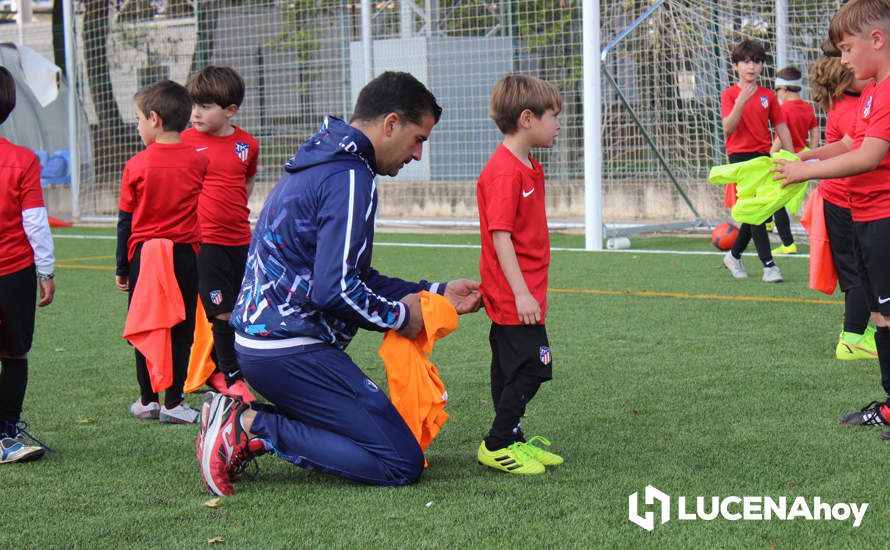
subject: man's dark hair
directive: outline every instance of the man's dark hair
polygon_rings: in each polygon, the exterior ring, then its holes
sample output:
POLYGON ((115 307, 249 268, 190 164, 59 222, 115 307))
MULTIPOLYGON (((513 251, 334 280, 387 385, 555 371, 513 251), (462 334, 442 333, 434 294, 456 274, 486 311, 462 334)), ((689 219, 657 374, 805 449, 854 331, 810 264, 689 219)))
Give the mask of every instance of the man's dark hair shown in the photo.
POLYGON ((16 91, 14 78, 8 70, 4 67, 0 67, 0 124, 6 121, 16 104, 16 91))
POLYGON ((731 62, 734 64, 744 61, 765 62, 767 57, 765 48, 761 43, 755 40, 745 39, 738 43, 733 49, 731 53, 731 62))
POLYGON ((407 121, 414 124, 421 124, 424 115, 431 115, 437 123, 441 115, 442 109, 431 92, 411 74, 404 72, 387 71, 370 81, 360 92, 350 121, 372 121, 393 112, 398 114, 407 121))
POLYGON ((224 66, 215 66, 211 65, 204 68, 190 76, 186 84, 187 89, 193 103, 197 104, 214 103, 225 109, 231 105, 240 106, 244 98, 245 90, 245 83, 239 73, 230 67, 224 66))
POLYGON ((162 80, 141 89, 135 96, 135 102, 140 111, 147 117, 153 110, 162 120, 164 131, 175 131, 180 132, 186 129, 190 119, 192 107, 192 102, 185 87, 175 82, 168 80, 162 80))

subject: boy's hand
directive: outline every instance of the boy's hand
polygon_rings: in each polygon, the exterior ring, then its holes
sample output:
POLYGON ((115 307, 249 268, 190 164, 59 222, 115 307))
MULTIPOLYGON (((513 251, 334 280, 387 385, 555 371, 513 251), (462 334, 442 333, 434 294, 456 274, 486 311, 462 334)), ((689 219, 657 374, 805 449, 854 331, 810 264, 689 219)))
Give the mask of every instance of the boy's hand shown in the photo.
POLYGON ((419 294, 413 293, 403 297, 400 301, 405 304, 409 311, 409 316, 408 323, 402 326, 397 332, 400 335, 413 340, 420 333, 424 326, 419 294))
POLYGON ((540 306, 536 299, 529 292, 515 296, 515 302, 518 315, 521 322, 526 325, 539 324, 541 317, 541 311, 540 306))
POLYGON ((457 279, 447 283, 444 295, 452 304, 455 308, 458 314, 474 312, 479 309, 481 301, 481 295, 478 290, 479 286, 479 282, 466 279, 457 279))
POLYGON ((123 292, 127 292, 129 289, 128 280, 128 276, 123 276, 117 275, 115 276, 117 289, 123 292))
POLYGON ((790 161, 777 159, 769 172, 776 173, 772 181, 781 181, 781 187, 785 187, 792 184, 806 181, 811 178, 806 176, 805 172, 806 168, 805 163, 800 161, 790 161))
POLYGON ((44 280, 39 280, 39 295, 40 299, 38 303, 38 307, 43 307, 48 305, 53 302, 55 291, 55 284, 54 279, 48 279, 44 280))
POLYGON ((753 96, 758 88, 756 84, 748 82, 741 86, 741 91, 736 101, 739 102, 743 105, 747 103, 753 96))

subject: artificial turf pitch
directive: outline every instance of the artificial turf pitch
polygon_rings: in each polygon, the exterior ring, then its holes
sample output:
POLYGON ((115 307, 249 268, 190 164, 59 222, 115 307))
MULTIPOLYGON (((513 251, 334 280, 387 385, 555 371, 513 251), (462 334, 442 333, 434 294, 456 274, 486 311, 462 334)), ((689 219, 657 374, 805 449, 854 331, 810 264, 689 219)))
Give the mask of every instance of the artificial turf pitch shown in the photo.
MULTIPOLYGON (((114 289, 112 228, 74 228, 56 231, 57 293, 55 304, 39 311, 24 415, 33 433, 53 449, 39 462, 0 466, 4 502, 0 516, 0 547, 202 547, 214 540, 236 548, 403 547, 564 548, 652 546, 769 548, 885 546, 889 504, 884 470, 890 446, 878 439, 879 429, 840 427, 839 416, 882 396, 877 361, 842 362, 833 358, 843 311, 839 294, 830 297, 808 290, 805 258, 777 258, 787 282, 773 286, 760 282, 756 257, 745 257, 751 279, 733 281, 716 255, 553 250, 547 325, 554 357, 554 380, 544 385, 529 407, 523 426, 526 435, 546 435, 567 462, 538 477, 509 476, 478 466, 474 453, 492 418, 488 378, 488 320, 483 313, 461 317, 461 327, 437 346, 433 358, 448 389, 450 419, 428 451, 429 467, 418 485, 400 488, 366 487, 302 470, 271 456, 259 458, 259 472, 244 476, 218 508, 208 507, 194 452, 196 426, 172 426, 132 419, 127 408, 138 395, 132 350, 121 338, 127 297, 114 289), (863 525, 855 529, 850 521, 670 521, 648 532, 628 521, 628 496, 650 484, 670 495, 819 497, 828 502, 869 502, 863 525)), ((373 265, 387 275, 435 280, 478 276, 478 248, 385 246, 385 242, 462 245, 478 243, 475 235, 378 234, 373 265)), ((385 375, 376 351, 382 335, 363 332, 348 350, 370 377, 385 387, 385 375)), ((634 248, 711 251, 707 235, 694 238, 633 238, 634 248)), ((553 247, 582 247, 582 237, 555 235, 553 247)), ((188 398, 197 407, 200 395, 188 398)))

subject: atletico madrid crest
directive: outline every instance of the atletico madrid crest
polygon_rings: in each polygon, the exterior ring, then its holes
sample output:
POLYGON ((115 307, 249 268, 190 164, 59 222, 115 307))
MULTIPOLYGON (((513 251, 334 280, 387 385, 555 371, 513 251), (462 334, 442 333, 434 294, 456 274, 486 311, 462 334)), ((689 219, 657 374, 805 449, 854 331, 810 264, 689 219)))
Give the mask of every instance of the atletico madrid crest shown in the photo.
POLYGON ((242 162, 247 162, 248 157, 249 153, 249 144, 244 142, 235 142, 235 151, 237 155, 242 162))
POLYGON ((873 96, 869 96, 863 109, 863 118, 867 118, 869 115, 872 104, 873 98, 873 96))
POLYGON ((220 290, 212 290, 209 294, 210 301, 215 305, 220 305, 222 301, 222 295, 220 290))
POLYGON ((539 358, 541 363, 545 366, 549 365, 551 362, 551 354, 549 346, 540 346, 539 351, 539 358))
POLYGON ((769 102, 767 96, 763 95, 761 97, 760 95, 760 100, 761 106, 765 109, 769 107, 769 102))

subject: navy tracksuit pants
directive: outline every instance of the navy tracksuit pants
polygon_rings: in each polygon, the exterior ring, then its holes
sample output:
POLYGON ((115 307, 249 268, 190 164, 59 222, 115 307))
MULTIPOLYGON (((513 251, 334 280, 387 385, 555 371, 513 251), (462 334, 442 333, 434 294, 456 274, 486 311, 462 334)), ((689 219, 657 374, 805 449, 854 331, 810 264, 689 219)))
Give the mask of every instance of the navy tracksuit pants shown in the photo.
POLYGON ((316 344, 297 349, 258 351, 238 347, 238 361, 248 382, 273 405, 254 405, 257 414, 250 430, 253 434, 269 442, 278 456, 307 470, 325 472, 358 482, 376 485, 402 485, 417 482, 423 470, 424 456, 414 436, 384 392, 362 372, 346 353, 326 344, 316 344))

